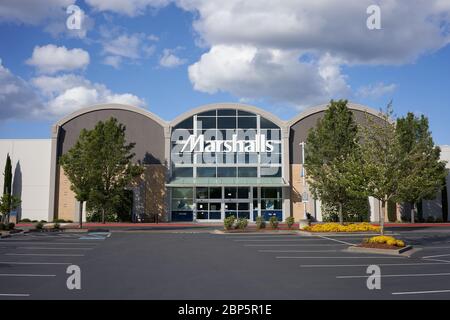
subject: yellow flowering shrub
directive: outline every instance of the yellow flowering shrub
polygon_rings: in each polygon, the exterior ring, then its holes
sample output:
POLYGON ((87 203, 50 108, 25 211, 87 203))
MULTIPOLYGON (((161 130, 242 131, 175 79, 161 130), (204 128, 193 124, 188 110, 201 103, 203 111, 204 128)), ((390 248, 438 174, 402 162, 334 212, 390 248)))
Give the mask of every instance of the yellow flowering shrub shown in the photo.
POLYGON ((361 232, 370 231, 379 232, 381 227, 372 225, 366 222, 361 223, 354 223, 346 224, 342 225, 338 223, 332 223, 316 224, 311 226, 307 226, 302 229, 306 231, 317 232, 361 232))
POLYGON ((375 236, 365 240, 368 243, 372 243, 385 244, 393 246, 401 247, 405 247, 405 245, 404 241, 395 239, 394 237, 390 236, 375 236))

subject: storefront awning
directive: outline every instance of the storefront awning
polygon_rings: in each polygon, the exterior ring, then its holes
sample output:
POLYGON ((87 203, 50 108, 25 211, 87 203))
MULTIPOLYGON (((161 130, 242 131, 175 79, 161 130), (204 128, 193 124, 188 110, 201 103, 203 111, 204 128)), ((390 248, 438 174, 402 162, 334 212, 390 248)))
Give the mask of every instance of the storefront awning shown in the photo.
POLYGON ((168 187, 178 187, 201 186, 239 186, 272 187, 284 187, 289 185, 283 178, 279 177, 269 177, 253 178, 247 177, 235 178, 226 177, 222 178, 176 178, 165 185, 168 187))

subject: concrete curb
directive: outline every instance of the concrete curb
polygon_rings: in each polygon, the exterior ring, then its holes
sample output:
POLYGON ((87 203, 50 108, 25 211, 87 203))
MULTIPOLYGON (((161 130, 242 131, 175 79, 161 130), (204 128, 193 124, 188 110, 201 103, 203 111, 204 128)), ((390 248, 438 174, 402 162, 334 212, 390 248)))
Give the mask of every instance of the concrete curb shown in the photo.
POLYGON ((407 246, 396 250, 394 249, 390 249, 370 248, 354 246, 351 246, 343 251, 362 253, 380 254, 389 255, 393 255, 397 256, 399 255, 408 256, 408 257, 412 254, 420 250, 421 249, 415 249, 410 245, 407 246))
MULTIPOLYGON (((374 236, 379 235, 379 232, 315 232, 305 231, 299 230, 298 233, 299 235, 310 236, 361 236, 374 236)), ((397 233, 391 232, 385 232, 385 234, 393 235, 397 233)))
POLYGON ((292 231, 286 230, 279 230, 261 231, 245 232, 247 231, 237 232, 227 232, 224 230, 219 230, 218 229, 208 232, 212 234, 229 235, 257 235, 271 234, 284 235, 297 235, 299 231, 293 230, 292 231))

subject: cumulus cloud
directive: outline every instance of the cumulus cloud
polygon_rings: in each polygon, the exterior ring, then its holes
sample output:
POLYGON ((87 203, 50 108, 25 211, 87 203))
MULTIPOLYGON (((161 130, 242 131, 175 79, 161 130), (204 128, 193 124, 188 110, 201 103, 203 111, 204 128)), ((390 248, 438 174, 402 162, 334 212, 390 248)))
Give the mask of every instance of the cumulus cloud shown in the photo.
POLYGON ((31 82, 36 89, 41 92, 44 98, 47 102, 45 108, 41 110, 37 116, 44 117, 60 117, 76 110, 80 108, 95 104, 104 103, 120 103, 143 107, 146 102, 135 95, 129 93, 119 94, 113 92, 103 84, 98 83, 94 83, 87 79, 81 76, 72 74, 65 74, 57 76, 42 76, 31 79, 31 82))
POLYGON ((112 66, 115 68, 119 68, 121 64, 124 60, 132 62, 149 57, 154 53, 155 49, 153 42, 157 41, 154 35, 147 35, 144 33, 135 33, 129 34, 119 28, 112 28, 110 29, 103 25, 100 29, 101 38, 100 42, 102 46, 102 54, 105 55, 104 63, 112 66))
POLYGON ((2 65, 2 61, 0 58, 0 119, 7 119, 19 117, 26 117, 32 112, 37 109, 42 108, 42 104, 38 96, 29 84, 21 78, 15 75, 8 69, 2 65))
POLYGON ((383 96, 389 94, 393 93, 396 89, 397 88, 396 84, 393 83, 389 84, 385 84, 382 82, 377 82, 379 83, 372 84, 365 86, 360 87, 357 92, 357 96, 359 96, 365 98, 378 98, 383 96))
MULTIPOLYGON (((370 30, 366 27, 367 7, 373 4, 373 0, 357 0, 343 1, 325 0, 309 1, 287 0, 279 1, 263 0, 259 1, 233 0, 219 2, 204 0, 177 0, 177 6, 195 13, 194 29, 198 36, 198 43, 209 50, 198 61, 189 67, 189 77, 195 89, 204 92, 226 91, 244 99, 264 95, 277 101, 292 103, 299 106, 315 101, 322 102, 348 94, 350 90, 346 77, 342 70, 342 66, 401 64, 410 63, 422 55, 439 49, 447 45, 450 39, 450 7, 447 0, 419 0, 406 4, 400 0, 383 0, 377 1, 381 8, 381 30, 370 30)), ((377 92, 392 88, 373 88, 377 92)))
POLYGON ((168 0, 125 0, 85 0, 86 3, 98 11, 108 11, 117 13, 133 17, 134 16, 140 15, 145 13, 147 9, 152 8, 159 8, 163 7, 167 5, 172 1, 168 0))
POLYGON ((56 76, 42 75, 31 79, 29 82, 13 74, 10 70, 3 66, 0 58, 0 120, 16 118, 41 118, 54 119, 59 118, 80 108, 94 104, 105 103, 120 103, 143 107, 145 106, 145 101, 137 96, 130 93, 116 93, 112 91, 103 84, 93 82, 81 76, 73 74, 64 74, 56 76))
POLYGON ((57 17, 59 15, 66 15, 65 11, 68 6, 75 3, 75 0, 19 0, 21 1, 13 0, 2 0, 0 3, 0 22, 8 22, 21 23, 35 25, 40 23, 45 20, 57 17))
POLYGON ((72 49, 68 49, 64 46, 58 47, 52 44, 51 44, 40 47, 36 46, 34 49, 31 57, 25 62, 28 64, 36 67, 39 72, 51 74, 61 71, 68 71, 85 68, 89 64, 90 58, 88 52, 82 49, 76 48, 72 49))
POLYGON ((179 57, 175 54, 176 49, 164 49, 161 57, 159 61, 159 65, 163 67, 170 68, 176 67, 184 64, 188 61, 187 60, 179 57))

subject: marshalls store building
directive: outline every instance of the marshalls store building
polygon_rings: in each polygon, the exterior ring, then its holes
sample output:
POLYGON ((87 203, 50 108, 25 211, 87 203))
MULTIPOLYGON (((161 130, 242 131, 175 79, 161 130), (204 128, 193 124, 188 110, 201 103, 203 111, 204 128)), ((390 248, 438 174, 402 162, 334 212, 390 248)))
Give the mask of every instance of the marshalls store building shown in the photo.
MULTIPOLYGON (((97 105, 80 110, 60 120, 53 126, 51 139, 24 139, 0 140, 0 168, 4 168, 7 152, 11 156, 13 167, 13 193, 22 199, 21 207, 17 211, 18 219, 42 220, 51 221, 55 219, 78 221, 78 204, 70 188, 70 184, 57 159, 74 145, 82 129, 92 129, 98 121, 113 117, 126 126, 127 141, 135 143, 135 161, 145 165, 143 177, 132 190, 132 221, 154 221, 157 215, 159 221, 177 221, 218 222, 230 215, 247 218, 253 222, 257 216, 271 217, 276 216, 280 221, 292 215, 296 221, 305 217, 307 211, 320 222, 322 218, 320 201, 311 198, 303 167, 303 151, 309 129, 315 126, 319 118, 323 116, 326 105, 312 107, 288 121, 282 121, 271 113, 252 106, 233 103, 222 103, 202 106, 187 112, 168 123, 145 109, 117 104, 97 105)), ((448 217, 449 213, 443 214, 443 202, 450 203, 449 194, 442 192, 432 201, 423 201, 422 206, 423 216, 448 217)), ((361 105, 348 103, 357 122, 364 125, 367 115, 377 117, 378 112, 361 105)), ((375 199, 369 198, 371 221, 378 221, 380 205, 375 199)), ((450 146, 442 146, 442 160, 450 160, 450 146)), ((446 180, 449 186, 450 175, 446 180)))

